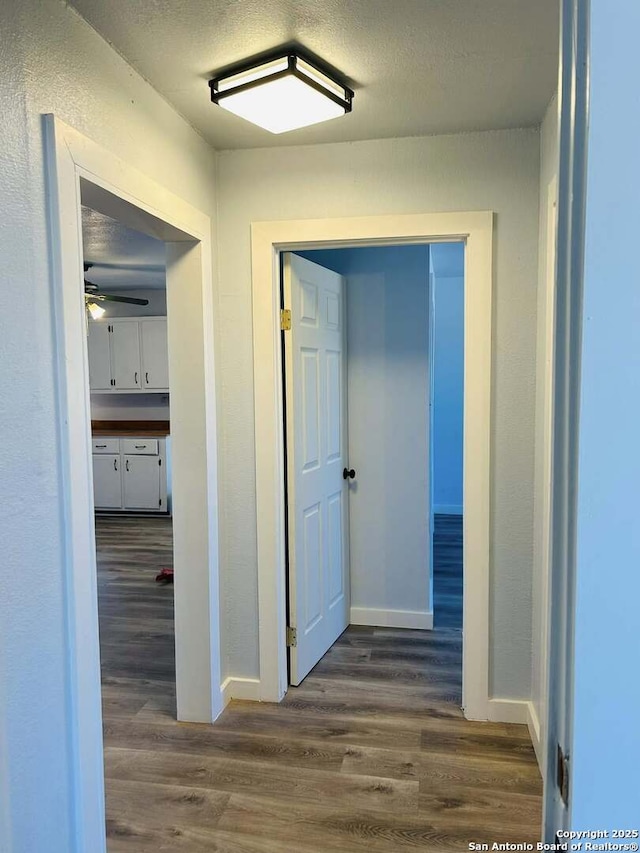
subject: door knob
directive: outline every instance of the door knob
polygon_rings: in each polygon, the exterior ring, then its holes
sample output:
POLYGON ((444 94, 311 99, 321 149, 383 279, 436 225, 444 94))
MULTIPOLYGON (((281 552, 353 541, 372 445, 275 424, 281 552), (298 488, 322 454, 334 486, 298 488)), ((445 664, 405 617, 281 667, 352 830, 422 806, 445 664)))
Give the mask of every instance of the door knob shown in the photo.
POLYGON ((343 470, 343 478, 344 480, 351 479, 355 478, 356 474, 355 470, 353 468, 349 469, 345 467, 343 470))

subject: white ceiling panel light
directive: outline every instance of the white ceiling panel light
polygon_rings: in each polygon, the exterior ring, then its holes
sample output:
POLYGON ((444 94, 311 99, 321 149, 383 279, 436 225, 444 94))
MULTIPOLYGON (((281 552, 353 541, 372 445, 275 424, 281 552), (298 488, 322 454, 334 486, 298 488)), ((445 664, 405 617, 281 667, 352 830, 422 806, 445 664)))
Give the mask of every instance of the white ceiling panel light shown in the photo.
POLYGON ((312 125, 342 116, 351 111, 354 92, 332 72, 322 68, 316 61, 302 56, 296 51, 288 51, 272 58, 239 66, 210 80, 211 100, 223 108, 275 134, 284 133, 295 129, 312 125))

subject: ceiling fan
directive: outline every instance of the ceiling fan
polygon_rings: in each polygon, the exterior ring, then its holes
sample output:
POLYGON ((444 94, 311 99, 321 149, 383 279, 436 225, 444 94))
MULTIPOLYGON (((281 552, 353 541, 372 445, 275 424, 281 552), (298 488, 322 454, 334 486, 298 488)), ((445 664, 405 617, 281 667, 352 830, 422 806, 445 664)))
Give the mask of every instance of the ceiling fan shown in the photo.
MULTIPOLYGON (((105 309, 98 303, 105 302, 116 302, 144 306, 149 305, 149 300, 133 297, 124 296, 112 294, 100 293, 100 289, 98 285, 89 281, 84 277, 84 287, 85 305, 94 320, 98 319, 104 315, 105 309)), ((89 271, 94 264, 85 261, 84 266, 85 275, 89 271)))

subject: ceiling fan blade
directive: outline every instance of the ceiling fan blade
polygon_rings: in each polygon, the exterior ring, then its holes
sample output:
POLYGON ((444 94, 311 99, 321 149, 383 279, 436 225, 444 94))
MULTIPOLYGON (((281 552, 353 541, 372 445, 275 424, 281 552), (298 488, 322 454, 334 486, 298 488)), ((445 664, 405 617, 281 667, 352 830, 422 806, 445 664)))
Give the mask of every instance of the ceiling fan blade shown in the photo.
POLYGON ((103 294, 90 292, 85 294, 85 297, 90 300, 96 302, 100 301, 117 302, 143 306, 147 306, 150 300, 131 297, 113 295, 111 294, 103 294))
POLYGON ((99 262, 89 262, 84 264, 86 273, 90 267, 99 270, 115 270, 113 271, 126 270, 142 273, 149 272, 164 272, 166 268, 164 264, 140 263, 136 264, 99 262))

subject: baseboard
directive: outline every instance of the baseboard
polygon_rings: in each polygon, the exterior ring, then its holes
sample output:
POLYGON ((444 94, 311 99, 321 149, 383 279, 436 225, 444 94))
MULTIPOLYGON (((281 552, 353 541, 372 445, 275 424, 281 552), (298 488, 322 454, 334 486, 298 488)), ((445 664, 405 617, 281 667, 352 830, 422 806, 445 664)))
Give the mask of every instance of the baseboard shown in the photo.
POLYGON ((527 700, 495 699, 490 699, 488 703, 488 720, 494 722, 516 723, 527 724, 528 720, 529 705, 532 704, 527 700))
POLYGON ((541 737, 541 730, 540 721, 534 703, 530 700, 527 704, 527 725, 538 763, 541 773, 543 772, 543 761, 541 737))
POLYGON ((434 514, 451 515, 463 515, 463 505, 434 505, 434 514))
POLYGON ((224 707, 233 699, 259 701, 260 691, 260 680, 253 678, 243 678, 227 677, 221 685, 221 691, 224 707))
POLYGON ((354 625, 380 627, 407 628, 429 630, 433 629, 433 611, 416 611, 385 609, 352 607, 350 611, 350 623, 354 625))

